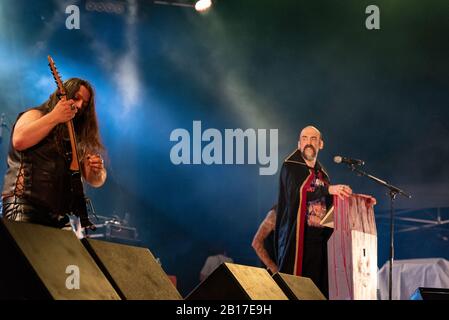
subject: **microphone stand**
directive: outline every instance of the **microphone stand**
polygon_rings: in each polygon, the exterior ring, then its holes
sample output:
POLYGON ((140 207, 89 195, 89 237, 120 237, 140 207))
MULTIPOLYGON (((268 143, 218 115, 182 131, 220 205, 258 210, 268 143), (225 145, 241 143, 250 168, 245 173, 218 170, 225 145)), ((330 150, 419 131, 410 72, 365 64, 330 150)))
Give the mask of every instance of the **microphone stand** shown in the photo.
POLYGON ((404 191, 397 187, 392 185, 387 182, 367 173, 361 169, 357 168, 355 164, 348 164, 348 167, 359 176, 364 176, 372 180, 385 187, 389 190, 390 202, 390 241, 389 264, 389 277, 388 281, 389 293, 389 300, 392 300, 392 275, 394 255, 394 201, 398 194, 410 199, 411 195, 408 194, 404 191))

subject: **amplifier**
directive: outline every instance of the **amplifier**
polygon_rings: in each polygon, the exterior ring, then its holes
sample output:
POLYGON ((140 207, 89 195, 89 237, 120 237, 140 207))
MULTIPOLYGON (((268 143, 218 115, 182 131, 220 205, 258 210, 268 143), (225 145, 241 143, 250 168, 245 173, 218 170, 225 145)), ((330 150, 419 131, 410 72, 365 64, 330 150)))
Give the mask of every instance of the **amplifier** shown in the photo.
POLYGON ((89 233, 87 237, 90 238, 102 239, 110 241, 131 244, 138 244, 140 241, 138 237, 137 229, 133 227, 121 225, 118 221, 114 220, 108 220, 103 223, 94 225, 98 228, 94 233, 89 233))

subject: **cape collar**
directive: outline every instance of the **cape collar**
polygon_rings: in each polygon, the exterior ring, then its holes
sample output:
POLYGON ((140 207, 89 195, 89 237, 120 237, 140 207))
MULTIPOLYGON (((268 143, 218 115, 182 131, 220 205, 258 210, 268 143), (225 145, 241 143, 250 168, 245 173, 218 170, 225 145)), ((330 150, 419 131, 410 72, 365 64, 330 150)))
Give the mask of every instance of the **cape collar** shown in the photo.
POLYGON ((295 149, 290 155, 285 158, 284 162, 289 163, 293 163, 301 165, 306 167, 310 169, 314 169, 318 171, 320 170, 322 171, 328 176, 327 172, 326 171, 318 160, 316 161, 315 168, 312 168, 307 165, 304 160, 299 149, 295 149))

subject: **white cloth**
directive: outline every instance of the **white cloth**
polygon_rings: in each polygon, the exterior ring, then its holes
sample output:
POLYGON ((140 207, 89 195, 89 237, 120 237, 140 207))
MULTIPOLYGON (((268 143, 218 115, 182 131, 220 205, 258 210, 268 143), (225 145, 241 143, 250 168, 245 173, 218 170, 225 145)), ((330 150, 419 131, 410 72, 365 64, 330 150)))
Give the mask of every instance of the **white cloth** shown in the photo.
MULTIPOLYGON (((418 287, 443 288, 449 288, 449 261, 442 258, 431 258, 429 259, 395 260, 393 263, 392 294, 392 300, 408 300, 418 287)), ((379 299, 383 300, 387 300, 389 291, 388 283, 389 275, 389 261, 387 261, 378 273, 378 279, 379 299)))
POLYGON ((205 263, 201 271, 201 275, 204 277, 208 277, 214 270, 224 262, 233 262, 233 259, 222 254, 217 254, 219 255, 210 256, 207 258, 205 263))

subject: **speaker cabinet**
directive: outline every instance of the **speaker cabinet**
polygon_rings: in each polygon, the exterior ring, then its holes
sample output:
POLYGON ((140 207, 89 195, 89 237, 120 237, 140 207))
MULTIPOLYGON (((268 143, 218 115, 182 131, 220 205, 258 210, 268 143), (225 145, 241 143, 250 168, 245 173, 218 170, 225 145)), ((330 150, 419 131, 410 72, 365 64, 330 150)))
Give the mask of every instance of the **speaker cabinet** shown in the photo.
POLYGON ((90 255, 73 232, 29 223, 9 221, 5 219, 0 219, 0 253, 2 257, 0 265, 0 299, 74 299, 79 300, 96 299, 119 300, 119 296, 94 261, 90 255))
POLYGON ((287 296, 282 291, 266 270, 261 268, 230 263, 223 263, 216 269, 187 296, 185 300, 287 300, 287 296))
POLYGON ((416 291, 411 295, 410 299, 413 300, 449 300, 449 289, 445 288, 430 288, 420 287, 416 289, 416 291))
POLYGON ((170 279, 163 270, 149 250, 145 248, 97 240, 87 239, 82 239, 83 243, 101 269, 122 299, 141 300, 178 300, 182 298, 170 279))
POLYGON ((283 273, 274 273, 273 278, 278 285, 283 291, 287 297, 291 300, 326 300, 326 298, 310 278, 305 277, 301 277, 283 273))

